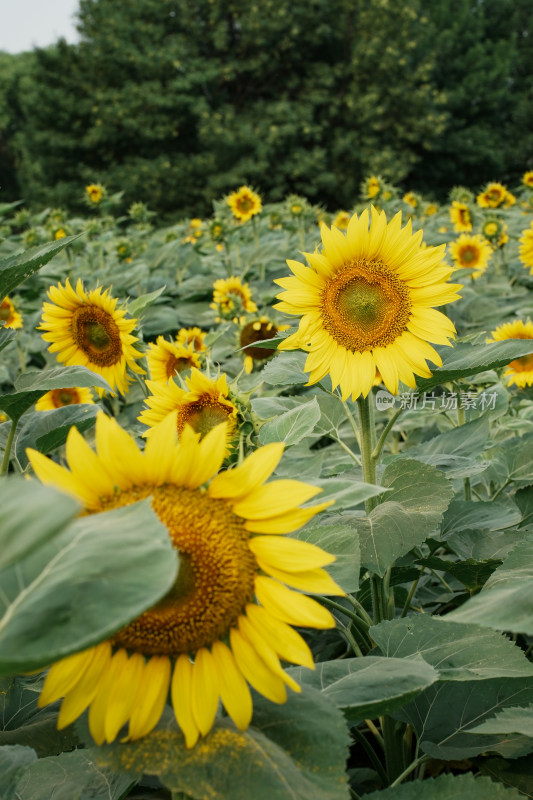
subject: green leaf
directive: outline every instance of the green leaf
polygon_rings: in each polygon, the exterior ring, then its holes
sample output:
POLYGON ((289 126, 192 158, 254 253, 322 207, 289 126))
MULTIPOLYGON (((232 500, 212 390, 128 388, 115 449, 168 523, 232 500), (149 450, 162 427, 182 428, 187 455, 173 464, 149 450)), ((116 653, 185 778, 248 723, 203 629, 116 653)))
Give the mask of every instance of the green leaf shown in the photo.
POLYGON ((318 663, 313 672, 300 667, 289 668, 289 672, 299 682, 322 691, 335 706, 343 710, 346 716, 352 721, 374 718, 401 708, 407 703, 438 680, 438 672, 421 658, 407 659, 388 658, 373 656, 366 656, 362 658, 343 659, 318 663))
POLYGON ((487 778, 475 776, 471 773, 462 775, 441 775, 436 778, 402 784, 365 795, 365 800, 418 800, 422 799, 427 800, 520 800, 521 795, 513 789, 494 782, 487 778))
POLYGON ((361 504, 368 498, 383 495, 383 486, 366 483, 362 481, 340 477, 334 477, 330 478, 309 478, 309 482, 316 486, 321 487, 324 492, 317 497, 322 502, 331 499, 335 500, 332 510, 336 511, 353 508, 361 504))
POLYGON ((396 559, 410 551, 413 547, 422 543, 437 527, 453 494, 452 486, 442 473, 434 468, 413 460, 401 458, 394 461, 385 470, 382 480, 383 486, 392 490, 386 495, 387 500, 375 508, 367 517, 354 521, 360 540, 362 565, 373 572, 383 576, 388 567, 392 565, 396 559))
POLYGON ((17 392, 31 392, 39 390, 44 393, 54 389, 78 387, 97 387, 111 392, 111 388, 105 379, 100 375, 83 366, 70 366, 66 367, 57 367, 46 370, 28 370, 17 378, 14 385, 17 392))
POLYGON ((0 259, 0 294, 2 298, 9 294, 29 277, 37 271, 72 242, 79 238, 82 233, 74 236, 66 237, 59 240, 35 247, 15 255, 0 259))
POLYGON ((434 758, 449 760, 469 758, 487 751, 494 751, 506 757, 514 758, 529 753, 533 747, 533 741, 520 735, 476 735, 472 735, 466 732, 504 708, 533 702, 533 678, 496 678, 485 680, 456 682, 452 681, 442 681, 432 686, 400 711, 394 713, 395 717, 413 725, 420 742, 421 751, 434 758))
POLYGON ((477 502, 454 499, 444 514, 442 525, 442 533, 445 537, 463 530, 478 530, 497 531, 517 525, 522 518, 520 513, 516 507, 510 503, 484 502, 477 502))
POLYGON ((296 444, 311 433, 320 418, 320 410, 316 396, 311 401, 303 403, 261 426, 259 433, 259 441, 264 445, 273 442, 285 442, 287 446, 296 444))
POLYGON ((72 653, 94 645, 111 635, 159 600, 171 587, 175 578, 178 564, 177 552, 172 547, 166 528, 152 511, 149 499, 133 505, 81 518, 77 520, 45 546, 39 548, 22 561, 0 573, 0 582, 3 590, 0 601, 0 674, 10 674, 39 668, 72 653))
POLYGON ((359 589, 360 555, 359 539, 356 531, 352 525, 348 523, 338 522, 336 517, 329 519, 326 524, 324 518, 318 517, 294 534, 298 539, 312 543, 336 557, 336 561, 325 568, 345 592, 355 592, 359 589))
POLYGON ((260 377, 268 384, 273 386, 284 385, 306 384, 308 381, 308 375, 304 374, 304 366, 308 354, 298 351, 292 352, 283 352, 274 357, 271 361, 267 363, 260 373, 260 377))
POLYGON ((42 758, 31 765, 20 779, 17 788, 17 800, 89 800, 120 800, 136 782, 131 777, 114 773, 99 766, 89 750, 76 750, 53 757, 42 758))
POLYGON ((470 729, 469 733, 478 733, 491 735, 503 733, 508 734, 513 733, 522 735, 533 738, 533 704, 526 707, 512 707, 503 709, 492 718, 486 720, 480 725, 474 728, 470 729))
POLYGON ((0 747, 0 795, 3 800, 18 800, 18 796, 16 790, 19 779, 32 763, 36 761, 37 757, 36 752, 29 747, 18 745, 0 747))
POLYGON ((533 760, 528 756, 510 762, 500 758, 496 758, 484 759, 480 761, 479 767, 482 772, 501 784, 518 789, 521 796, 525 796, 533 799, 533 760))
POLYGON ((492 467, 498 474, 501 480, 512 482, 517 486, 523 487, 533 484, 533 434, 528 434, 521 437, 516 437, 507 441, 502 445, 496 448, 492 448, 488 453, 492 460, 492 467))
POLYGON ((370 634, 383 655, 389 657, 409 659, 415 656, 420 656, 439 671, 440 679, 457 681, 472 680, 483 680, 499 677, 515 678, 533 676, 533 665, 525 656, 523 651, 501 634, 477 625, 463 625, 446 622, 441 618, 420 614, 409 618, 382 622, 370 629, 370 634))
POLYGON ((0 506, 2 517, 2 524, 0 528, 0 570, 4 570, 39 547, 41 547, 61 531, 74 518, 80 507, 73 499, 58 491, 34 482, 30 482, 18 477, 10 477, 0 481, 0 506))
POLYGON ((46 454, 63 445, 71 428, 75 426, 82 434, 94 426, 99 407, 95 404, 76 404, 46 411, 31 413, 26 416, 23 425, 15 437, 15 452, 20 465, 24 468, 29 464, 25 449, 29 447, 37 449, 41 453, 46 454))
POLYGON ((172 725, 155 730, 145 738, 136 742, 101 747, 96 754, 99 763, 116 772, 125 772, 138 777, 145 773, 156 775, 163 784, 173 792, 182 792, 190 797, 216 800, 299 800, 349 800, 349 790, 346 782, 345 763, 348 753, 349 736, 344 719, 338 710, 319 692, 307 688, 302 694, 291 694, 284 705, 276 705, 254 693, 254 713, 251 726, 244 732, 239 732, 228 719, 217 720, 212 731, 191 750, 185 748, 183 735, 172 725))
POLYGON ((457 579, 461 583, 472 592, 480 590, 485 584, 488 578, 500 564, 502 560, 477 561, 473 559, 457 560, 451 560, 434 556, 429 557, 417 560, 417 564, 428 567, 434 570, 443 571, 457 579))
POLYGON ((530 340, 508 340, 485 344, 463 342, 456 344, 451 352, 448 348, 442 348, 443 366, 433 370, 432 378, 423 378, 417 377, 417 388, 422 391, 426 391, 444 383, 454 381, 477 374, 490 369, 497 369, 507 365, 513 360, 531 354, 533 350, 533 345, 530 340))
POLYGON ((492 532, 486 529, 463 531, 447 536, 446 541, 448 546, 462 559, 480 561, 496 560, 501 562, 515 546, 523 540, 525 534, 519 531, 506 531, 492 532))
POLYGON ((483 417, 440 434, 424 442, 409 450, 409 455, 416 458, 420 455, 444 454, 470 457, 481 454, 486 448, 490 429, 489 420, 483 417))
POLYGON ((132 317, 137 317, 141 316, 145 309, 152 305, 163 293, 167 286, 162 286, 161 288, 149 293, 141 295, 134 300, 127 303, 126 308, 128 314, 132 317))
POLYGON ((17 333, 15 329, 9 328, 2 326, 0 329, 0 352, 12 341, 16 338, 17 333))
POLYGON ((443 620, 464 623, 476 623, 493 628, 532 635, 533 631, 533 540, 530 538, 520 544, 509 554, 500 567, 494 571, 481 592, 465 602, 460 608, 443 618, 443 620))

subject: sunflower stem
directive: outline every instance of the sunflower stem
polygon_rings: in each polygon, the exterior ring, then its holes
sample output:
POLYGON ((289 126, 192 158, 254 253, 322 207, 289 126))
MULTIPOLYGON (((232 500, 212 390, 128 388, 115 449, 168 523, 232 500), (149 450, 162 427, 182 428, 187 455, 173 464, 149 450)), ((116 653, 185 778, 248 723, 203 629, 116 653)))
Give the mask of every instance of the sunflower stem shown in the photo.
MULTIPOLYGON (((470 478, 466 477, 463 482, 465 499, 466 501, 470 501, 472 497, 470 478)), ((466 414, 465 410, 462 406, 458 406, 457 412, 458 426, 463 426, 466 422, 466 414)), ((459 387, 455 387, 458 391, 459 391, 459 387)))
POLYGON ((377 462, 380 456, 387 437, 397 420, 403 411, 403 407, 400 407, 396 412, 391 418, 384 428, 372 453, 372 458, 377 462))
POLYGON ((11 453, 12 446, 14 438, 15 431, 17 426, 17 421, 12 420, 7 440, 1 468, 0 475, 5 476, 8 472, 11 453))

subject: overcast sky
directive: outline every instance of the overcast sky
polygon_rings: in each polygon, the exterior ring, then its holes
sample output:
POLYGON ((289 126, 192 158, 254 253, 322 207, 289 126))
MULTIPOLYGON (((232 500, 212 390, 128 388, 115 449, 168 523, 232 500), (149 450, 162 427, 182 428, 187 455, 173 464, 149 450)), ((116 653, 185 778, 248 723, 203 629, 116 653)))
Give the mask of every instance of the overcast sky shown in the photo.
POLYGON ((75 42, 78 38, 74 23, 74 15, 79 5, 79 0, 0 0, 0 50, 16 53, 32 49, 36 46, 43 47, 51 44, 63 37, 69 42, 75 42))

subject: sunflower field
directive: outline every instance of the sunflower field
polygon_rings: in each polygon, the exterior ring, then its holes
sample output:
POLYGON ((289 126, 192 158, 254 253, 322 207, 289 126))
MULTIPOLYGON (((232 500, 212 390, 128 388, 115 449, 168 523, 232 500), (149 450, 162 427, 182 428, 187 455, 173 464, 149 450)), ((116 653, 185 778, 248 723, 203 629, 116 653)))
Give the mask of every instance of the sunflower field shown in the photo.
POLYGON ((96 181, 81 189, 87 213, 76 218, 57 207, 35 213, 14 202, 0 205, 0 794, 1 800, 375 800, 508 800, 533 794, 533 174, 526 171, 519 186, 455 187, 444 206, 368 175, 355 208, 331 214, 298 195, 267 205, 253 187, 243 186, 214 202, 212 215, 165 225, 140 201, 124 212, 120 197, 96 181))

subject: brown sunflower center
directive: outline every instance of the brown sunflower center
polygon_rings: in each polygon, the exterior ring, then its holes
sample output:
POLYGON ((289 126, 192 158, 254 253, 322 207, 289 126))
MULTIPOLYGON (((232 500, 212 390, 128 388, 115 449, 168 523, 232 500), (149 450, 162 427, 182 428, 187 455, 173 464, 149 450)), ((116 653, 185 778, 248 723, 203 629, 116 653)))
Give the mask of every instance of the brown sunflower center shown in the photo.
POLYGON ((468 210, 464 209, 460 209, 459 212, 459 218, 461 223, 464 224, 470 224, 470 215, 468 210))
POLYGON ((5 321, 9 321, 11 317, 11 309, 8 305, 0 304, 0 320, 5 321))
POLYGON ((110 314, 102 309, 95 306, 84 305, 77 308, 72 315, 72 332, 74 340, 78 346, 88 357, 90 361, 101 367, 113 365, 120 361, 122 354, 122 346, 119 328, 110 314))
POLYGON ((177 373, 180 373, 190 368, 194 365, 189 358, 183 356, 179 357, 169 353, 169 357, 166 366, 166 370, 167 378, 173 377, 172 376, 177 373))
POLYGON ((239 211, 245 213, 249 211, 254 208, 254 202, 252 198, 248 196, 242 196, 236 200, 236 205, 239 211))
POLYGON ((200 433, 202 438, 211 430, 219 424, 229 421, 233 409, 219 402, 212 397, 208 396, 183 406, 178 410, 177 425, 178 433, 182 432, 186 424, 190 425, 196 433, 200 433))
POLYGON ((152 495, 152 507, 159 518, 166 526, 173 545, 180 553, 180 565, 178 575, 173 587, 162 600, 115 635, 114 643, 147 654, 162 654, 175 655, 192 652, 224 636, 235 623, 246 605, 253 597, 255 576, 257 569, 255 559, 248 546, 249 535, 244 527, 244 521, 238 518, 224 501, 210 498, 203 492, 166 484, 158 488, 142 487, 119 493, 102 504, 102 510, 125 506, 152 495))
POLYGON ((267 340, 272 338, 276 335, 277 329, 273 324, 267 321, 257 321, 246 324, 242 330, 240 336, 240 344, 241 348, 247 347, 244 352, 245 356, 250 356, 254 359, 259 360, 265 360, 271 357, 275 351, 259 347, 248 346, 255 342, 267 340))
MULTIPOLYGON (((516 372, 520 372, 533 371, 533 354, 530 354, 523 357, 514 360, 508 365, 516 372)), ((517 337, 520 338, 528 338, 526 337, 517 337)))
POLYGON ((75 388, 68 388, 64 389, 58 389, 52 390, 51 397, 53 405, 57 408, 72 404, 76 404, 80 402, 80 398, 78 392, 75 388))
POLYGON ((460 259, 461 263, 468 266, 472 266, 476 264, 479 259, 479 250, 475 246, 471 245, 467 245, 461 249, 460 254, 460 259))
POLYGON ((382 263, 362 259, 345 265, 324 288, 322 298, 322 318, 324 327, 336 342, 347 349, 356 352, 362 352, 375 347, 387 346, 406 330, 411 310, 411 301, 408 287, 388 268, 382 263))

